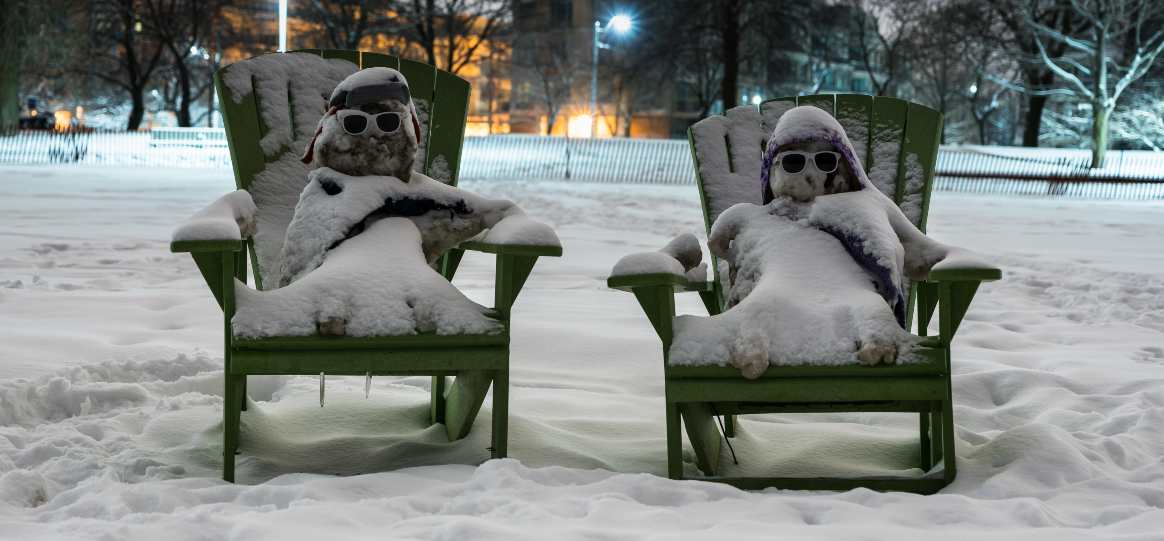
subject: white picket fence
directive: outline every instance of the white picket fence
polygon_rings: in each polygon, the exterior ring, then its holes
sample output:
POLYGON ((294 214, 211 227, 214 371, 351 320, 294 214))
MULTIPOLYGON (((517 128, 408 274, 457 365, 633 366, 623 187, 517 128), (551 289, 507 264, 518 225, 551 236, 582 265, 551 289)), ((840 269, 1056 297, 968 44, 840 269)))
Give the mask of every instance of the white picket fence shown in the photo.
MULTIPOLYGON (((1031 195, 1068 196, 1113 199, 1164 199, 1164 152, 1110 151, 1104 169, 1088 169, 1089 152, 1085 150, 1039 149, 996 147, 947 146, 939 150, 935 190, 1031 195)), ((685 140, 615 139, 574 139, 521 135, 466 137, 460 171, 462 180, 565 180, 583 182, 674 184, 694 183, 691 153, 685 140)), ((29 131, 0 137, 0 164, 62 164, 218 168, 229 168, 231 162, 223 130, 207 128, 167 128, 150 132, 65 134, 29 131)))

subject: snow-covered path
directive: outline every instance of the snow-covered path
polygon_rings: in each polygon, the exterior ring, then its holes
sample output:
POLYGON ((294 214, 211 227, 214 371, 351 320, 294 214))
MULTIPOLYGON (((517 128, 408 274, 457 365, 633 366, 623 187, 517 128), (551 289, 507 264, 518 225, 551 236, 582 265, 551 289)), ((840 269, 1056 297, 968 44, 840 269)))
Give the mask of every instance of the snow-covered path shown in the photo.
MULTIPOLYGON (((1164 539, 1164 297, 1164 204, 1094 203, 935 194, 929 233, 942 240, 999 256, 1006 279, 983 287, 955 342, 955 410, 960 476, 944 493, 933 497, 853 491, 848 493, 744 492, 717 484, 662 480, 665 469, 661 366, 658 341, 631 296, 605 289, 604 278, 614 261, 629 252, 657 248, 672 236, 689 230, 703 237, 695 187, 489 183, 464 186, 494 197, 509 197, 560 231, 566 257, 540 261, 515 308, 509 460, 481 463, 488 455, 488 401, 470 438, 450 445, 439 429, 425 427, 427 378, 377 378, 368 401, 360 378, 328 378, 327 406, 321 410, 314 378, 251 378, 253 409, 245 415, 239 485, 218 481, 222 319, 190 260, 167 253, 168 233, 179 220, 233 186, 227 171, 4 167, 0 169, 0 538, 276 539, 361 538, 513 539, 576 538, 925 538, 976 539, 986 536, 1032 539, 1164 539)), ((735 446, 744 472, 866 472, 870 464, 912 475, 916 418, 895 414, 747 417, 735 446)), ((492 261, 482 254, 469 255, 455 281, 478 301, 491 298, 492 261)), ((679 310, 698 314, 698 299, 683 298, 679 310)))

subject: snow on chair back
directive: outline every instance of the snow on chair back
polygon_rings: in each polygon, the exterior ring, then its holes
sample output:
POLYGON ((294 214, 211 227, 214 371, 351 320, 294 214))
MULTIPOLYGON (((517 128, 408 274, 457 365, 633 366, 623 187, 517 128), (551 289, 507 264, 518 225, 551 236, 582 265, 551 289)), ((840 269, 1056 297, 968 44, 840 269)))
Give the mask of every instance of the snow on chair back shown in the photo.
POLYGON ((709 117, 693 125, 688 131, 708 230, 719 214, 733 205, 744 202, 761 203, 760 177, 763 149, 767 137, 761 126, 761 117, 754 106, 741 106, 727 111, 726 115, 709 117))
POLYGON ((421 122, 422 140, 418 162, 429 176, 454 184, 461 151, 469 92, 469 83, 451 74, 437 70, 429 65, 378 54, 339 50, 305 50, 289 53, 267 54, 226 66, 214 75, 231 154, 237 186, 250 192, 258 208, 257 229, 252 248, 256 286, 267 288, 261 278, 276 269, 286 229, 307 178, 307 168, 298 160, 324 112, 328 96, 340 81, 360 68, 381 66, 399 69, 406 76, 421 122))
POLYGON ((770 133, 783 113, 796 105, 809 105, 818 107, 832 114, 846 131, 871 182, 899 205, 907 217, 921 230, 925 231, 933 175, 940 138, 942 119, 940 113, 927 107, 894 98, 859 95, 834 95, 829 94, 775 99, 762 103, 760 109, 765 132, 770 133))

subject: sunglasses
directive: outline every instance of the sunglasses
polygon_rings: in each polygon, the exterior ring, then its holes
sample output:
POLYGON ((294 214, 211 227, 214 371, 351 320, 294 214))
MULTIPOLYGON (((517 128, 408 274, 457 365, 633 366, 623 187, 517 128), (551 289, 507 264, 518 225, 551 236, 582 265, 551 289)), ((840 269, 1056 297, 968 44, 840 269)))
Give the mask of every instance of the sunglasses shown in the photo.
POLYGON ((337 119, 344 131, 350 135, 357 136, 363 135, 371 129, 378 131, 382 134, 389 135, 398 131, 402 123, 402 114, 398 112, 384 112, 376 114, 369 114, 357 109, 344 109, 336 112, 337 119))
POLYGON ((777 162, 786 173, 792 174, 799 173, 804 170, 808 162, 811 160, 818 171, 825 173, 832 173, 838 168, 840 156, 839 152, 829 151, 823 151, 812 153, 797 151, 789 151, 781 153, 777 157, 777 162))

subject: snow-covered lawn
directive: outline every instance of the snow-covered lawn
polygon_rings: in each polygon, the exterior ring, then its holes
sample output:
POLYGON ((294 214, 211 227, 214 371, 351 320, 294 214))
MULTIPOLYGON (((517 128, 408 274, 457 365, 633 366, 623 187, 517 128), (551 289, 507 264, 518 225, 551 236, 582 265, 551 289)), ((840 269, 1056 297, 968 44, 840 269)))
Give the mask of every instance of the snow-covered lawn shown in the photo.
MULTIPOLYGON (((532 216, 557 227, 566 256, 540 261, 514 311, 509 460, 488 462, 488 400, 469 439, 449 444, 440 429, 425 427, 428 378, 377 378, 366 401, 362 378, 328 378, 327 407, 319 408, 316 378, 251 378, 250 393, 257 404, 244 415, 238 485, 219 481, 222 318, 189 257, 168 254, 169 233, 179 221, 233 187, 228 171, 5 167, 0 170, 0 538, 277 539, 368 538, 508 539, 771 538, 894 538, 1151 539, 1164 537, 1164 209, 1160 203, 1088 203, 935 193, 929 230, 936 238, 999 257, 1005 280, 983 287, 955 342, 954 388, 960 477, 936 497, 873 493, 745 492, 717 484, 666 480, 660 345, 631 295, 607 290, 603 280, 614 262, 630 252, 658 249, 675 234, 691 231, 704 238, 696 188, 545 183, 466 183, 466 188, 516 201, 532 216)), ((725 464, 729 472, 866 473, 871 465, 908 474, 915 459, 916 419, 908 414, 746 417, 734 445, 741 465, 725 464)), ((480 302, 491 300, 492 260, 480 253, 467 256, 455 283, 480 302)), ((680 311, 698 314, 698 298, 682 298, 680 311)))

